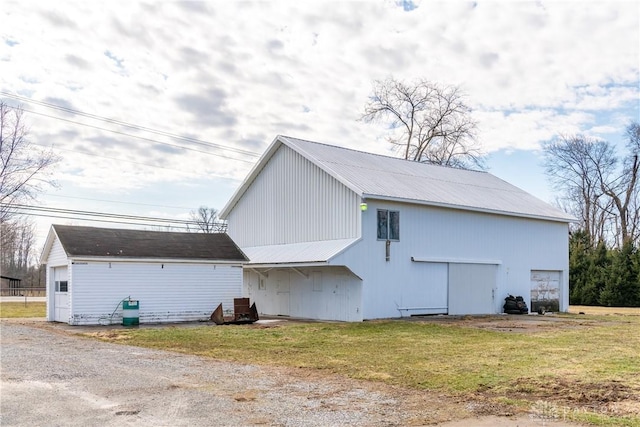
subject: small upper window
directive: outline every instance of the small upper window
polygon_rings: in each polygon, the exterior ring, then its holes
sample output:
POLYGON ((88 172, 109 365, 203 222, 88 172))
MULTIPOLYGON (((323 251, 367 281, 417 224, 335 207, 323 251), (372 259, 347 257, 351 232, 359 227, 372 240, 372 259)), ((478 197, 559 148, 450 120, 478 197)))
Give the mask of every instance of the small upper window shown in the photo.
POLYGON ((377 239, 382 240, 390 240, 399 241, 400 237, 399 228, 399 211, 379 210, 377 212, 377 239))
POLYGON ((57 281, 55 282, 56 288, 56 292, 68 292, 68 281, 57 281))

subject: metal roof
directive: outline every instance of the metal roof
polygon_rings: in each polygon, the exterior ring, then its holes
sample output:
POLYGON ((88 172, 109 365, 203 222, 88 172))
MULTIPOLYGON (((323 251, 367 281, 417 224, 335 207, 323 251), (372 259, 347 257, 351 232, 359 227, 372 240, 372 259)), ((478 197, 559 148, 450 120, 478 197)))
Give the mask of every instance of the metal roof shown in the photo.
MULTIPOLYGON (((228 235, 223 233, 185 233, 138 230, 59 225, 53 225, 52 229, 60 241, 68 257, 98 257, 138 259, 142 258, 165 259, 233 261, 246 262, 247 258, 228 235)), ((45 253, 50 249, 52 233, 45 244, 45 253)))
POLYGON ((370 153, 284 136, 277 136, 258 162, 221 212, 220 217, 225 218, 274 154, 282 145, 286 145, 322 169, 363 198, 395 200, 403 202, 501 214, 567 222, 576 221, 572 216, 505 181, 487 172, 461 169, 423 163, 370 153))
POLYGON ((281 138, 290 147, 299 152, 325 170, 332 171, 336 178, 349 182, 364 197, 397 199, 404 201, 500 213, 570 221, 574 218, 557 208, 539 199, 519 188, 487 172, 468 170, 428 164, 358 151, 286 137, 281 138))
POLYGON ((299 264, 322 263, 326 263, 354 243, 360 239, 338 239, 336 240, 305 242, 288 244, 248 247, 243 248, 244 253, 248 256, 250 260, 247 265, 299 264))

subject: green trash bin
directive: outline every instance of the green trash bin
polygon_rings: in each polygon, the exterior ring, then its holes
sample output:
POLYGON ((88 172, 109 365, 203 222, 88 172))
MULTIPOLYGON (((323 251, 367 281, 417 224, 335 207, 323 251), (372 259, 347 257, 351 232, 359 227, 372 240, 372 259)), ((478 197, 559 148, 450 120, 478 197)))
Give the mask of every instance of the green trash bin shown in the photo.
POLYGON ((139 301, 130 299, 123 301, 123 326, 134 326, 139 325, 139 301))

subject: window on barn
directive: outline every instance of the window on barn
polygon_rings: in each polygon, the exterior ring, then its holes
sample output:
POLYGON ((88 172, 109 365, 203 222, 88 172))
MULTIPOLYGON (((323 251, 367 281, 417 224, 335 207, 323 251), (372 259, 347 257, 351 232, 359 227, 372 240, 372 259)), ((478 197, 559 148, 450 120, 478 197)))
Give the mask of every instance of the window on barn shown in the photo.
POLYGON ((377 240, 390 240, 399 241, 399 211, 381 210, 377 210, 377 240))

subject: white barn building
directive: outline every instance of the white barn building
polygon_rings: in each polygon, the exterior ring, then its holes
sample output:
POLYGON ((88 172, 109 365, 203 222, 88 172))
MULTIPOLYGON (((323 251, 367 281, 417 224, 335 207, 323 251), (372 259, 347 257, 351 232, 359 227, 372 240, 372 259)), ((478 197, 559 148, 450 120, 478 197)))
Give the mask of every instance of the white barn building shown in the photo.
POLYGON ((554 310, 567 311, 568 304, 568 225, 572 217, 516 187, 488 173, 423 164, 278 135, 221 212, 220 216, 228 221, 228 232, 250 260, 244 267, 243 293, 255 301, 261 314, 348 321, 430 314, 488 314, 501 312, 505 297, 510 294, 523 296, 531 309, 542 303, 554 310))
POLYGON ((130 298, 139 302, 139 323, 152 323, 207 320, 219 303, 230 310, 233 306, 233 299, 242 296, 242 265, 247 259, 227 234, 182 233, 72 226, 53 225, 48 234, 41 262, 46 265, 46 320, 79 325, 92 325, 118 323, 123 319, 122 300, 130 298))

